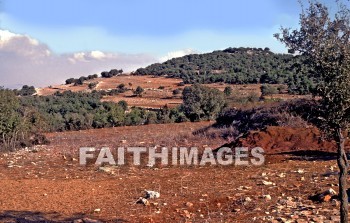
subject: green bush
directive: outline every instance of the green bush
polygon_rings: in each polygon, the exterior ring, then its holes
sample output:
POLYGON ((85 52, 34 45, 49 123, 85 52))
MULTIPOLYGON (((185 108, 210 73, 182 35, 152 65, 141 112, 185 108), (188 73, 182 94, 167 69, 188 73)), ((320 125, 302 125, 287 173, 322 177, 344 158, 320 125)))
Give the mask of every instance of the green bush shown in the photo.
POLYGON ((276 94, 279 92, 277 88, 277 87, 271 85, 263 84, 260 89, 261 89, 262 96, 264 96, 276 94))
POLYGON ((207 120, 213 120, 225 105, 226 103, 223 93, 216 89, 209 88, 198 84, 196 84, 190 87, 185 87, 182 94, 183 96, 183 103, 181 109, 187 117, 192 121, 207 120))

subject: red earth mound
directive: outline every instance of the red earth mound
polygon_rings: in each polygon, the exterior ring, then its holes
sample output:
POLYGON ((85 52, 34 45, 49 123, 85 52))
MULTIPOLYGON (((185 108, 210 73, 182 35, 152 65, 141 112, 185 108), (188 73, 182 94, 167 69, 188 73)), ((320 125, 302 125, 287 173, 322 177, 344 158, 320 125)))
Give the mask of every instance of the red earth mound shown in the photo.
MULTIPOLYGON (((314 127, 310 128, 292 128, 288 127, 268 126, 265 130, 257 131, 253 131, 249 132, 246 136, 240 138, 233 142, 231 146, 236 147, 247 147, 251 148, 256 147, 260 147, 264 149, 266 154, 273 154, 286 152, 301 151, 315 151, 336 152, 336 145, 334 141, 327 141, 322 135, 318 129, 314 127)), ((350 143, 347 141, 346 147, 349 152, 350 149, 350 143)))

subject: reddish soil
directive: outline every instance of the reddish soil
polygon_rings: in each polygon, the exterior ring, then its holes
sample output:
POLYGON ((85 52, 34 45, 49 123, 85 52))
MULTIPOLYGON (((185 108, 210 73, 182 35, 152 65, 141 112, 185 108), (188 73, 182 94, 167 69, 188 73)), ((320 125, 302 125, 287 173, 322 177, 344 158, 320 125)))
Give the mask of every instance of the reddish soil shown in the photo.
MULTIPOLYGON (((338 203, 314 203, 307 199, 309 195, 322 191, 337 183, 336 175, 324 175, 335 168, 336 162, 331 155, 319 157, 317 162, 303 159, 297 155, 268 155, 264 166, 223 166, 177 167, 169 166, 153 168, 143 166, 137 167, 128 165, 118 167, 112 172, 104 172, 94 165, 82 166, 78 165, 78 149, 82 146, 93 146, 99 148, 103 146, 191 146, 216 148, 226 142, 219 138, 193 135, 192 132, 212 124, 208 122, 187 123, 126 127, 47 134, 52 143, 47 146, 37 146, 33 149, 2 154, 0 158, 0 191, 2 195, 0 201, 0 222, 69 222, 86 217, 108 222, 267 222, 261 217, 268 216, 281 217, 281 212, 276 212, 276 203, 282 199, 295 198, 308 205, 320 215, 331 216, 338 203), (144 194, 144 190, 160 191, 160 198, 151 201, 151 205, 136 204, 136 200, 144 194), (263 180, 274 182, 275 186, 262 184, 263 180), (273 199, 267 200, 262 197, 267 194, 273 199), (244 202, 248 196, 251 202, 244 202), (283 172, 287 177, 280 176, 283 172)), ((287 144, 279 144, 284 136, 287 142, 302 130, 295 131, 272 128, 263 133, 252 133, 246 141, 257 146, 259 140, 265 141, 261 146, 281 146, 287 151, 287 144)), ((307 142, 313 143, 318 137, 305 130, 300 137, 307 142)), ((310 217, 300 214, 299 220, 311 221, 310 217)), ((294 142, 301 140, 295 136, 294 142)))
MULTIPOLYGON (((253 147, 260 147, 264 149, 267 154, 273 154, 286 152, 301 151, 315 151, 332 152, 336 152, 336 146, 335 141, 331 142, 325 139, 318 129, 314 127, 306 128, 296 128, 284 127, 269 126, 265 130, 261 131, 252 131, 248 133, 245 137, 240 138, 235 142, 230 144, 233 146, 240 146, 252 148, 253 147)), ((350 142, 346 146, 350 151, 350 142)))
MULTIPOLYGON (((163 77, 143 76, 122 75, 109 78, 98 78, 84 82, 84 84, 80 86, 68 85, 57 85, 45 88, 37 89, 37 95, 50 95, 58 91, 61 92, 69 90, 75 92, 91 92, 87 85, 92 82, 98 82, 95 90, 108 90, 115 89, 119 84, 123 84, 130 90, 118 95, 110 96, 106 96, 101 100, 106 101, 118 102, 121 100, 125 100, 129 106, 133 106, 158 109, 166 105, 171 108, 180 105, 182 102, 181 95, 173 95, 173 90, 179 88, 183 90, 184 86, 177 86, 183 80, 163 77), (137 88, 137 86, 141 86, 145 90, 141 97, 134 97, 132 90, 137 88)), ((235 85, 231 84, 214 83, 204 85, 222 91, 228 86, 232 87, 233 92, 232 96, 228 98, 228 101, 232 101, 252 95, 259 97, 261 96, 260 84, 235 85)), ((277 95, 269 96, 266 98, 275 99, 279 99, 286 100, 298 98, 304 98, 309 96, 299 96, 284 94, 279 94, 277 95)), ((233 103, 234 106, 239 106, 240 103, 233 103)))

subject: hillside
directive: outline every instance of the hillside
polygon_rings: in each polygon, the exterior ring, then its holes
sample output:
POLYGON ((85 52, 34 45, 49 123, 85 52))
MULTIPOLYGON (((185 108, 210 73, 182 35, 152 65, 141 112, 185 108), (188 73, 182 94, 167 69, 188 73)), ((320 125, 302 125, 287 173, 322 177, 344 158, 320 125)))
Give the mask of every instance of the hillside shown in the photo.
POLYGON ((294 56, 287 54, 278 54, 271 52, 268 47, 264 49, 258 48, 242 48, 229 48, 222 51, 214 51, 211 53, 187 55, 179 58, 175 58, 162 63, 153 64, 145 68, 140 68, 133 73, 136 75, 145 75, 166 76, 176 78, 181 78, 185 84, 201 83, 204 84, 222 82, 233 84, 255 84, 259 83, 280 84, 288 84, 289 93, 298 94, 308 94, 313 87, 313 80, 307 69, 301 65, 304 64, 302 57, 294 56))

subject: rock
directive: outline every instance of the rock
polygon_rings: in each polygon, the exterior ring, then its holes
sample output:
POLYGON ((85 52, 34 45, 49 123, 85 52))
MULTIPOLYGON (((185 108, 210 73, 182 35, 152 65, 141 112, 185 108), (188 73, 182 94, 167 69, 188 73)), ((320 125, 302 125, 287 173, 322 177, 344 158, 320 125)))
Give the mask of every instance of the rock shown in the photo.
POLYGON ((104 172, 112 174, 116 173, 115 172, 114 173, 115 169, 119 168, 116 166, 102 166, 97 170, 104 172))
POLYGON ((146 206, 150 205, 149 201, 145 198, 141 197, 135 202, 138 204, 142 204, 146 206))
POLYGON ((303 169, 299 169, 298 168, 297 173, 302 174, 304 173, 304 170, 303 169))
POLYGON ((272 182, 271 182, 263 180, 262 183, 263 185, 267 186, 276 185, 272 182))
POLYGON ((269 195, 263 195, 263 198, 266 200, 271 200, 271 198, 272 200, 271 195, 267 194, 269 195))
POLYGON ((284 173, 279 173, 281 174, 276 175, 281 178, 285 178, 286 176, 286 174, 284 173))
POLYGON ((191 218, 191 214, 188 210, 184 210, 183 213, 184 211, 183 216, 187 218, 191 218))
POLYGON ((247 198, 244 198, 244 200, 243 204, 246 205, 253 200, 249 197, 245 197, 247 198))
POLYGON ((185 202, 187 203, 185 205, 190 208, 193 207, 193 203, 189 202, 185 202))
POLYGON ((314 201, 324 202, 328 202, 335 196, 336 196, 337 193, 331 188, 321 193, 319 193, 315 195, 309 197, 309 199, 313 200, 314 201))
POLYGON ((160 193, 155 191, 146 191, 146 193, 145 198, 148 199, 155 199, 160 197, 160 193))
POLYGON ((98 208, 94 210, 94 212, 98 212, 97 213, 101 211, 101 210, 102 209, 98 208))

